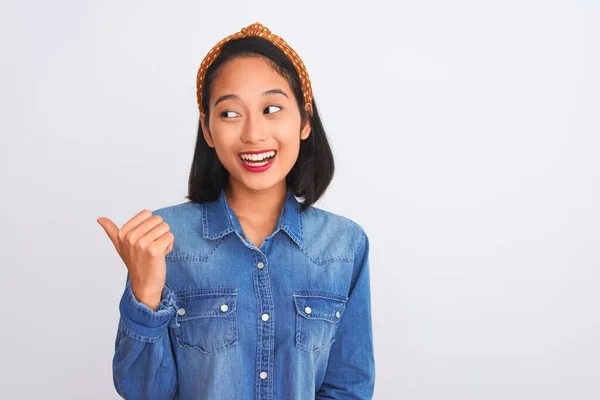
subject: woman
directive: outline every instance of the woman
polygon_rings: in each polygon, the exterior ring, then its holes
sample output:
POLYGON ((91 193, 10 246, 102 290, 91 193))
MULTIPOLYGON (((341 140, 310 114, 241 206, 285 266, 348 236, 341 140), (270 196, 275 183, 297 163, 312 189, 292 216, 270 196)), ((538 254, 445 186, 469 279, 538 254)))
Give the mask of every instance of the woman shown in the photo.
POLYGON ((119 228, 107 218, 98 219, 128 268, 126 287, 120 302, 120 316, 113 362, 114 385, 118 393, 126 399, 371 399, 374 387, 374 361, 370 304, 369 247, 367 235, 356 222, 312 206, 328 187, 334 172, 333 157, 312 94, 310 79, 300 58, 284 41, 257 22, 220 41, 207 55, 198 70, 197 89, 200 123, 190 176, 187 202, 155 210, 143 210, 119 228))

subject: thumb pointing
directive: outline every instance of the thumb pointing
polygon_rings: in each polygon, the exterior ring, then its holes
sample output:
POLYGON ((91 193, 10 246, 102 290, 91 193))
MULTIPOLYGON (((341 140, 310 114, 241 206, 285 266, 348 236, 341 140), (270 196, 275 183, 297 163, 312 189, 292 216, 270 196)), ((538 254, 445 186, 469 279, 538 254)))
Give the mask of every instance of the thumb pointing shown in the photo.
POLYGON ((101 217, 96 220, 102 227, 106 233, 117 250, 119 250, 117 233, 119 232, 119 229, 115 223, 111 220, 105 217, 101 217))

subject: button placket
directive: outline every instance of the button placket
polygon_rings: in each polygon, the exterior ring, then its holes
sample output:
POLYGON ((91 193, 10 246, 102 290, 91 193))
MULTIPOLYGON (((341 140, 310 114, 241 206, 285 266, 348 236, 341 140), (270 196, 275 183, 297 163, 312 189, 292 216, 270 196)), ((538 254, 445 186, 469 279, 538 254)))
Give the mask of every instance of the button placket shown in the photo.
POLYGON ((258 384, 257 388, 259 398, 272 398, 273 388, 273 381, 269 375, 272 371, 274 354, 274 325, 271 320, 274 307, 273 302, 273 292, 266 259, 265 254, 259 250, 255 253, 254 264, 254 274, 255 286, 258 304, 258 319, 259 317, 257 350, 259 354, 257 376, 258 384))

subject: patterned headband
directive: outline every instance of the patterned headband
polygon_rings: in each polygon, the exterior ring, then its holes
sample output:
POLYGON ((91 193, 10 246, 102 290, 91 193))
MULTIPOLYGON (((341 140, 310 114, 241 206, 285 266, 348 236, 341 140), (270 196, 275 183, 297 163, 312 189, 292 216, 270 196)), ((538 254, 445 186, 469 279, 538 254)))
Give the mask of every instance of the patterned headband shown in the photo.
POLYGON ((207 70, 221 52, 223 45, 232 40, 248 37, 259 37, 267 40, 273 44, 287 56, 294 66, 299 76, 301 84, 305 105, 304 109, 312 116, 313 112, 312 105, 312 91, 310 79, 303 62, 294 50, 280 37, 274 34, 266 27, 260 23, 256 22, 223 39, 214 46, 205 57, 200 65, 197 76, 197 98, 199 111, 202 115, 202 91, 205 75, 207 70))

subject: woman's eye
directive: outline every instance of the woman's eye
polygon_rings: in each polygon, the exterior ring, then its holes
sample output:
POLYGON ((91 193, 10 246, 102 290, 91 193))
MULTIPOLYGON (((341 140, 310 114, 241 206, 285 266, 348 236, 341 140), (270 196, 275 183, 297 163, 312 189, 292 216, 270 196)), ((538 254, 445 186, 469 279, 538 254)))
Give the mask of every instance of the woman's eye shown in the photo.
POLYGON ((219 114, 223 117, 228 118, 234 117, 238 115, 240 115, 233 111, 226 110, 226 111, 221 112, 221 114, 219 114))
POLYGON ((274 113, 279 111, 283 108, 282 107, 276 106, 272 105, 274 106, 269 106, 266 108, 265 109, 265 113, 269 114, 270 113, 274 113))

